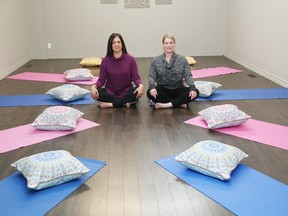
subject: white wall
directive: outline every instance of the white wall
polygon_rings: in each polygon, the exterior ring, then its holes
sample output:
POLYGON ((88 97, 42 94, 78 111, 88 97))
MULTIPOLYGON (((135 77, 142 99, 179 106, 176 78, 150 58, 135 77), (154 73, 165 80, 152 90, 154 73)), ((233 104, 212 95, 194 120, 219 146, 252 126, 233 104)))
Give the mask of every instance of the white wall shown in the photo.
POLYGON ((44 59, 48 58, 47 41, 46 29, 45 20, 45 14, 43 13, 44 9, 44 5, 42 0, 28 0, 28 13, 29 15, 28 20, 30 28, 29 27, 30 36, 32 43, 31 42, 32 54, 33 54, 32 58, 35 59, 36 56, 39 59, 44 59))
POLYGON ((27 19, 27 0, 0 0, 0 57, 1 61, 0 68, 0 79, 8 75, 15 70, 30 60, 32 54, 30 40, 29 29, 30 31, 29 23, 27 19))
POLYGON ((240 0, 242 1, 228 0, 228 7, 227 28, 226 45, 226 51, 225 56, 237 62, 271 80, 283 86, 288 87, 288 68, 287 64, 288 60, 288 0, 282 0, 273 1, 265 0, 240 0))
POLYGON ((31 59, 60 58, 81 58, 87 56, 104 56, 106 52, 106 46, 109 35, 113 32, 119 32, 123 35, 129 52, 136 57, 152 57, 162 52, 161 40, 163 33, 170 32, 176 36, 176 50, 179 54, 197 56, 225 55, 229 58, 283 86, 288 87, 288 79, 286 61, 288 54, 288 9, 288 0, 282 0, 273 1, 263 0, 174 0, 172 5, 156 5, 154 0, 150 1, 150 8, 140 9, 124 9, 124 1, 120 0, 118 5, 108 5, 100 4, 100 0, 0 0, 0 79, 12 72, 31 59), (47 49, 47 42, 52 43, 52 49, 47 49))
POLYGON ((225 24, 227 8, 227 0, 174 0, 172 5, 156 5, 154 0, 150 0, 150 8, 130 9, 124 8, 124 1, 119 0, 117 4, 100 4, 100 0, 28 0, 31 2, 30 13, 30 19, 33 23, 31 31, 33 44, 33 58, 43 58, 46 54, 48 58, 81 58, 87 56, 104 56, 106 52, 107 41, 111 33, 116 32, 121 33, 124 38, 128 51, 136 57, 149 57, 157 55, 162 51, 161 40, 164 33, 169 32, 173 33, 176 37, 177 41, 177 51, 184 55, 221 55, 224 53, 225 35, 225 24), (52 49, 47 49, 47 42, 52 43, 52 49))

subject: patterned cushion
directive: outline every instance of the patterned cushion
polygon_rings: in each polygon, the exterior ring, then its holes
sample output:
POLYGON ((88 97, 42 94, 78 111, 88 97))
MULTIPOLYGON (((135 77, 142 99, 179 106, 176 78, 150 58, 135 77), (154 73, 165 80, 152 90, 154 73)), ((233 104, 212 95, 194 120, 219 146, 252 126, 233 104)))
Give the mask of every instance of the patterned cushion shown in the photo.
POLYGON ((195 81, 194 83, 196 87, 199 91, 199 96, 202 97, 207 97, 211 96, 212 93, 217 89, 223 85, 220 84, 215 82, 205 81, 195 81))
POLYGON ((71 130, 75 128, 76 128, 76 124, 78 120, 84 113, 81 112, 74 108, 66 106, 54 106, 46 108, 38 117, 37 115, 37 117, 32 124, 32 126, 38 129, 45 130, 71 130))
POLYGON ((84 58, 80 61, 80 65, 85 66, 97 66, 101 65, 102 59, 98 57, 85 57, 87 58, 84 58))
POLYGON ((50 95, 55 98, 60 100, 66 102, 77 100, 82 98, 89 94, 90 92, 89 90, 85 89, 73 84, 64 84, 64 85, 53 88, 49 90, 46 94, 50 95))
POLYGON ((91 74, 91 70, 84 68, 78 68, 74 69, 68 70, 64 72, 65 78, 69 81, 77 81, 90 80, 94 78, 95 77, 91 74))
POLYGON ((209 140, 205 140, 197 143, 187 150, 181 153, 175 157, 175 160, 193 170, 203 174, 209 176, 223 180, 227 180, 231 178, 230 177, 231 172, 235 169, 242 159, 243 159, 249 156, 239 149, 235 147, 222 143, 215 141, 209 140))
POLYGON ((189 65, 193 65, 197 63, 196 62, 194 58, 190 56, 186 56, 185 58, 187 59, 189 65))
POLYGON ((64 150, 58 150, 54 151, 43 152, 20 159, 12 164, 10 165, 17 169, 26 178, 27 182, 27 187, 36 190, 38 190, 57 185, 70 181, 79 177, 89 172, 89 169, 76 158, 74 157, 68 152, 64 150))
POLYGON ((238 109, 238 107, 234 105, 230 104, 222 104, 224 105, 219 105, 210 107, 198 112, 199 115, 203 117, 207 124, 209 129, 214 129, 226 127, 236 126, 241 124, 247 121, 251 117, 244 112, 238 109))

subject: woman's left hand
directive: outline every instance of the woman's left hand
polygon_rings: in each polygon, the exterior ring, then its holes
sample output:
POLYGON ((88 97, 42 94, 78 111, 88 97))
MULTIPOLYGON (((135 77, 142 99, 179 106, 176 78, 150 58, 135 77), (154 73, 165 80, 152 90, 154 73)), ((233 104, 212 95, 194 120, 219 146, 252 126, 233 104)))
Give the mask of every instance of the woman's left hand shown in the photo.
POLYGON ((145 85, 141 84, 137 87, 139 88, 136 88, 135 92, 134 90, 134 94, 137 93, 136 98, 139 99, 144 93, 144 86, 145 85))
POLYGON ((195 91, 190 91, 189 94, 190 99, 192 100, 197 97, 197 92, 195 91))

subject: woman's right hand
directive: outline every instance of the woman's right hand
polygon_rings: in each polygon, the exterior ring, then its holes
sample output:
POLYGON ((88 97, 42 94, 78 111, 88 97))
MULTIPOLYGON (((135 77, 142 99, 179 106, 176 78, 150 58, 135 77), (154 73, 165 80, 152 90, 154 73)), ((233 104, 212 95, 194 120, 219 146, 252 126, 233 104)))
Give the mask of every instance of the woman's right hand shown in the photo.
POLYGON ((154 88, 150 90, 150 95, 154 97, 156 100, 156 98, 158 94, 156 89, 154 88))
POLYGON ((96 100, 99 99, 99 94, 95 84, 91 86, 91 97, 96 100))

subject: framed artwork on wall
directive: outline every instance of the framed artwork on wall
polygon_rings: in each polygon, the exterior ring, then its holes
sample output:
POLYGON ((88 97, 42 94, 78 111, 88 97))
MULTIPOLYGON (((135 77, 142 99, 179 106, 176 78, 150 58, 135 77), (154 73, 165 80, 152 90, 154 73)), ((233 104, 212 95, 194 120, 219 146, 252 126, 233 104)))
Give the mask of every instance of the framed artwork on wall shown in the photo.
POLYGON ((124 5, 125 3, 125 8, 150 8, 150 0, 125 0, 124 5))
POLYGON ((158 5, 172 4, 172 0, 155 0, 155 4, 158 5))
POLYGON ((103 4, 118 4, 118 0, 101 0, 100 3, 103 4))

